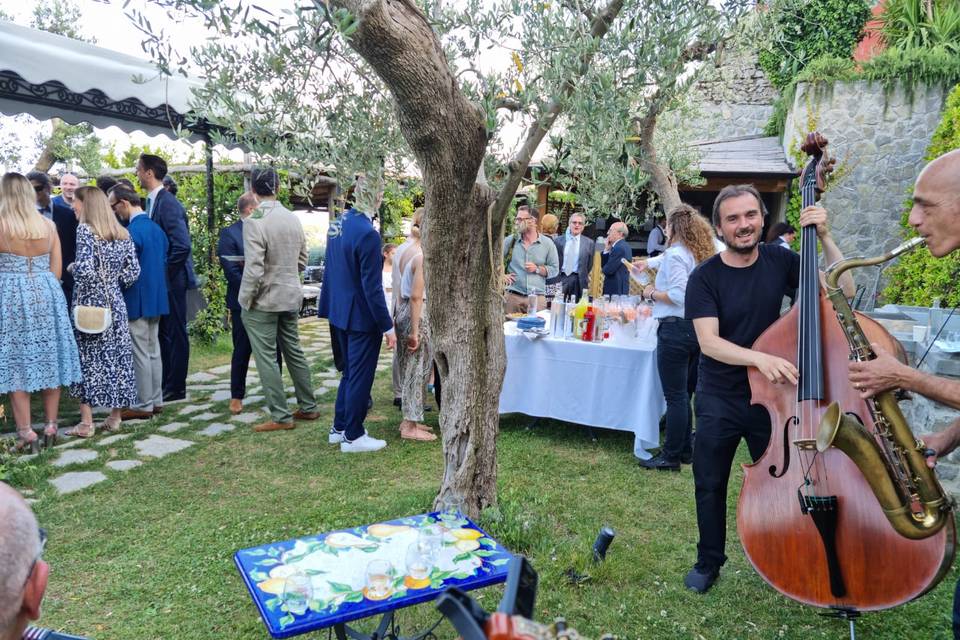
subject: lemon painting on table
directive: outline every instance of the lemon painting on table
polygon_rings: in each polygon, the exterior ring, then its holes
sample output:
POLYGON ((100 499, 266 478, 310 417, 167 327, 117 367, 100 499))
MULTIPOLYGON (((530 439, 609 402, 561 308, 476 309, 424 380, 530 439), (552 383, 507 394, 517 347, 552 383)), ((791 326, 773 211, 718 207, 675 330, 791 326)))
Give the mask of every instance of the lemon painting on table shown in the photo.
POLYGON ((283 637, 302 632, 303 625, 320 628, 433 599, 449 586, 473 588, 503 581, 512 555, 465 517, 443 513, 432 513, 331 532, 242 550, 235 553, 235 562, 272 636, 283 637))

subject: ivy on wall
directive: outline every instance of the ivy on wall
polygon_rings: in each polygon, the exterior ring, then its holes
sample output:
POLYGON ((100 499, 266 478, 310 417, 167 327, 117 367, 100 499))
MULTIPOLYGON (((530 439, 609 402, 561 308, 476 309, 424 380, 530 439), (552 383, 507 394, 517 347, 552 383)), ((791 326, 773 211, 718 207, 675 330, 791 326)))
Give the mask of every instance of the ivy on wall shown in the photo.
MULTIPOLYGON (((926 248, 921 248, 902 257, 886 271, 890 282, 883 292, 883 302, 920 306, 930 306, 935 298, 940 298, 943 306, 955 306, 960 304, 960 288, 956 287, 960 275, 960 251, 943 258, 934 258, 926 248)), ((925 160, 930 161, 946 152, 960 147, 960 83, 949 94, 941 121, 931 140, 925 160)), ((917 235, 907 222, 912 201, 905 202, 905 211, 901 219, 904 240, 917 235)))

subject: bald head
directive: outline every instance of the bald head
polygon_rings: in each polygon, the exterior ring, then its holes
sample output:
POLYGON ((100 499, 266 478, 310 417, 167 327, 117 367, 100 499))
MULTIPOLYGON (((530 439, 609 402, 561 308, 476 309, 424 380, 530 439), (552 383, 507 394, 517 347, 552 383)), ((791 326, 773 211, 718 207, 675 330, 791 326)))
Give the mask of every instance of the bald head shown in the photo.
POLYGON ((35 585, 30 585, 31 569, 40 551, 38 524, 32 512, 20 494, 4 483, 0 483, 0 565, 4 570, 0 572, 0 638, 21 637, 17 634, 27 622, 33 609, 39 616, 39 599, 43 597, 41 588, 36 603, 32 602, 35 585))
POLYGON ((610 241, 614 242, 624 238, 628 235, 628 229, 625 223, 619 221, 611 225, 608 235, 610 241))
POLYGON ((937 257, 943 257, 960 248, 960 149, 956 149, 940 156, 932 161, 920 172, 914 189, 913 206, 908 221, 926 241, 931 254, 937 257))

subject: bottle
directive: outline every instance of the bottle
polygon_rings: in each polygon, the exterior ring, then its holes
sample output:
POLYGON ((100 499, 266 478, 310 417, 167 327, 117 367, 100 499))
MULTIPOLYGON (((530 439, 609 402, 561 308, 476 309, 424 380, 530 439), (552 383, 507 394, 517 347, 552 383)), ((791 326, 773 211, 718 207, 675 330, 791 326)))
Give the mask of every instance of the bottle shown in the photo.
POLYGON ((576 303, 575 297, 571 294, 565 304, 565 309, 563 329, 563 333, 562 337, 565 339, 572 339, 574 335, 574 314, 576 303))
POLYGON ((564 302, 562 296, 556 296, 553 300, 550 306, 551 316, 551 330, 550 335, 555 338, 562 337, 564 324, 566 315, 566 307, 564 302))
POLYGON ((584 293, 575 308, 574 313, 573 331, 575 339, 582 339, 584 326, 584 317, 589 306, 586 293, 584 293))
POLYGON ((941 300, 939 297, 935 297, 928 315, 928 327, 926 335, 928 343, 934 342, 937 336, 938 331, 940 331, 942 322, 941 300))
POLYGON ((583 318, 584 326, 582 334, 582 341, 592 341, 594 334, 596 319, 596 314, 593 306, 588 306, 583 318))

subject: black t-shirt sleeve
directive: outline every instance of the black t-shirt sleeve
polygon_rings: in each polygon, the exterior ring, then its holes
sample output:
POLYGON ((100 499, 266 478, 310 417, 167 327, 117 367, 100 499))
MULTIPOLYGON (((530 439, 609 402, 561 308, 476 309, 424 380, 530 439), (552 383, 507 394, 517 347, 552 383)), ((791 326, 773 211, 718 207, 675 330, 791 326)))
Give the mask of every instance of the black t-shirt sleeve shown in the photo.
POLYGON ((799 287, 800 269, 801 260, 799 254, 789 249, 781 248, 782 251, 787 254, 786 258, 788 271, 788 284, 790 287, 795 289, 799 287))
POLYGON ((707 270, 702 267, 706 265, 701 265, 692 272, 688 280, 684 301, 685 309, 685 319, 690 320, 707 317, 719 317, 719 311, 713 288, 709 286, 707 270))

